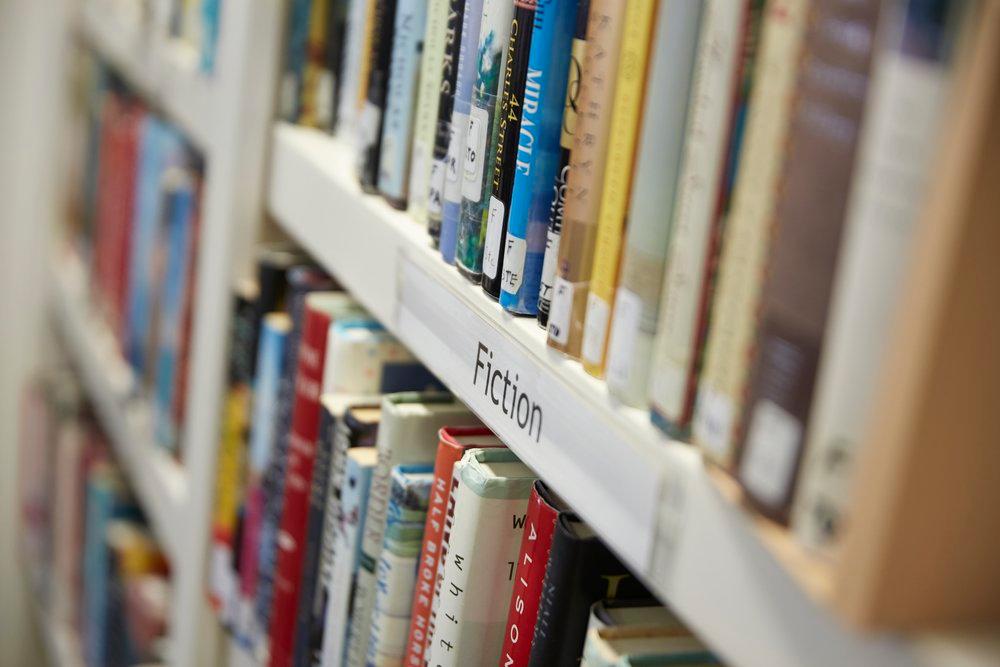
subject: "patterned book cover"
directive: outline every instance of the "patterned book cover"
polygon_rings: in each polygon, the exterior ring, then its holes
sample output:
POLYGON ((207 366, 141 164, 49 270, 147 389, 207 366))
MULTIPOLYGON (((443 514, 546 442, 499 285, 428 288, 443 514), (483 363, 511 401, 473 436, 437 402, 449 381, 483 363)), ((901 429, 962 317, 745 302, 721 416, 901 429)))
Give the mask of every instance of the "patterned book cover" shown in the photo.
POLYGON ((439 585, 441 572, 439 566, 445 516, 451 491, 451 485, 454 466, 468 449, 504 446, 487 427, 445 427, 440 430, 437 454, 435 459, 433 484, 423 534, 423 543, 420 550, 416 582, 411 607, 411 618, 403 664, 418 666, 423 664, 425 647, 429 639, 429 631, 435 588, 439 585))
POLYGON ((462 180, 462 201, 456 240, 455 264, 461 274, 478 285, 481 279, 483 246, 486 228, 486 215, 492 185, 491 170, 487 165, 492 165, 496 156, 499 102, 503 84, 501 74, 505 69, 514 4, 506 0, 484 0, 476 62, 476 79, 473 90, 466 144, 466 153, 463 157, 462 180))
POLYGON ((449 0, 428 0, 426 23, 423 41, 415 113, 407 192, 408 196, 408 213, 420 225, 427 226, 428 190, 439 100, 446 33, 450 4, 449 0))
POLYGON ((373 476, 363 537, 358 596, 354 597, 351 615, 356 622, 352 622, 348 650, 348 665, 363 665, 370 635, 370 620, 374 603, 374 571, 381 553, 387 517, 392 468, 398 465, 433 462, 437 448, 439 428, 448 425, 478 425, 479 421, 465 406, 446 393, 428 393, 406 392, 384 396, 382 403, 382 412, 377 444, 378 464, 373 476))
POLYGON ((439 242, 440 253, 447 264, 454 264, 457 242, 457 231, 461 207, 462 170, 467 149, 468 124, 471 110, 472 92, 476 76, 478 38, 480 34, 484 0, 467 0, 463 15, 462 36, 458 54, 455 95, 451 123, 451 136, 446 156, 442 205, 442 219, 439 242))
POLYGON ((533 0, 514 0, 514 9, 508 44, 508 56, 504 67, 502 92, 498 102, 499 106, 497 125, 497 148, 494 160, 490 167, 492 174, 491 192, 486 217, 486 229, 483 252, 483 271, 481 283, 484 292, 497 300, 501 292, 503 260, 517 160, 518 144, 527 78, 534 19, 537 2, 533 0))
POLYGON ((577 117, 582 68, 586 50, 586 36, 590 4, 590 0, 579 0, 575 27, 571 46, 567 85, 559 139, 560 153, 554 181, 542 270, 539 287, 538 304, 538 324, 547 330, 553 283, 555 278, 559 244, 561 236, 570 159, 577 117))
MULTIPOLYGON (((654 349, 650 396, 654 421, 671 435, 686 437, 693 409, 694 387, 706 313, 702 305, 709 288, 715 237, 720 229, 722 213, 720 206, 726 187, 726 160, 728 147, 737 140, 736 121, 741 89, 739 85, 744 58, 744 41, 756 22, 750 8, 758 6, 758 0, 741 0, 738 11, 733 11, 730 1, 712 1, 705 4, 687 122, 687 137, 675 206, 654 349)), ((749 48, 755 40, 746 39, 749 48)))
POLYGON ((429 499, 434 478, 434 467, 429 464, 396 466, 392 471, 392 481, 386 531, 381 556, 376 569, 377 589, 371 622, 372 628, 366 656, 367 663, 381 664, 387 661, 401 661, 404 655, 407 629, 410 621, 411 603, 416 582, 417 569, 429 499))
POLYGON ((691 3, 684 0, 661 0, 656 20, 641 133, 638 145, 626 234, 609 338, 606 365, 606 381, 610 392, 627 405, 643 408, 648 407, 648 388, 653 338, 655 333, 682 151, 685 139, 685 123, 702 7, 702 3, 691 3))
POLYGON ((428 180, 427 211, 427 227, 433 246, 438 248, 442 219, 446 164, 446 160, 452 134, 451 119, 454 108, 455 89, 457 82, 459 49, 461 45, 466 0, 450 0, 446 24, 445 39, 441 69, 441 79, 430 174, 428 180))
POLYGON ((641 124, 651 37, 657 3, 651 0, 629 2, 625 12, 621 52, 616 81, 602 194, 595 235, 594 253, 581 349, 581 357, 585 370, 596 377, 603 377, 607 337, 617 279, 628 206, 632 185, 633 164, 638 133, 641 124))
POLYGON ((358 177, 363 190, 374 193, 377 189, 378 172, 388 90, 389 70, 394 37, 397 0, 372 0, 374 4, 373 13, 370 19, 370 47, 369 66, 364 86, 366 91, 358 122, 358 177))
POLYGON ((744 144, 721 254, 718 280, 711 311, 711 327, 709 331, 692 429, 693 440, 711 459, 729 468, 737 439, 736 429, 741 414, 756 326, 756 316, 768 253, 771 226, 785 154, 789 118, 809 11, 810 0, 774 0, 768 3, 762 26, 761 44, 746 123, 744 144))
POLYGON ((523 315, 536 315, 551 205, 560 154, 560 136, 571 55, 571 47, 578 7, 576 1, 538 0, 533 26, 510 211, 502 271, 500 303, 506 310, 523 315))
POLYGON ((746 425, 738 466, 739 478, 751 500, 763 514, 780 522, 787 522, 811 408, 815 379, 822 346, 855 161, 860 125, 868 89, 868 77, 881 3, 870 1, 816 0, 805 41, 806 48, 788 135, 788 158, 776 212, 768 272, 761 299, 758 341, 750 375, 746 425), (846 28, 866 38, 844 42, 834 36, 846 28))
POLYGON ((440 601, 427 658, 428 664, 445 666, 452 665, 492 664, 499 660, 516 559, 524 528, 528 501, 536 476, 508 448, 470 449, 455 466, 445 528, 450 537, 442 554, 443 581, 438 595, 440 601))
POLYGON ((377 183, 378 189, 389 203, 397 208, 405 208, 407 195, 406 188, 411 148, 416 96, 418 88, 417 77, 420 69, 422 44, 428 4, 426 0, 397 0, 397 5, 385 111, 385 120, 382 134, 377 183))
POLYGON ((615 0, 591 0, 587 32, 587 43, 582 72, 577 117, 563 215, 563 224, 548 324, 548 345, 572 357, 580 357, 587 293, 593 260, 594 230, 599 210, 615 83, 620 53, 626 3, 615 0))

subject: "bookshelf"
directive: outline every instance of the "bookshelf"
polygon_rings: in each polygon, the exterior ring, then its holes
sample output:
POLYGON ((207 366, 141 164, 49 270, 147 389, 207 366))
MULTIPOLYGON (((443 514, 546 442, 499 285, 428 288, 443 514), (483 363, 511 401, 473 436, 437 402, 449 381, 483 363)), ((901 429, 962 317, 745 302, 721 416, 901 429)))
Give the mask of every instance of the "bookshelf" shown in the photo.
POLYGON ((48 665, 52 667, 85 667, 85 662, 79 637, 73 628, 67 623, 55 620, 52 616, 44 612, 39 604, 33 604, 37 625, 42 635, 42 640, 48 665))
POLYGON ((904 665, 916 662, 917 647, 902 641, 864 637, 847 630, 795 582, 767 548, 751 518, 722 494, 695 448, 665 438, 649 424, 646 413, 615 404, 602 384, 546 346, 543 332, 533 319, 512 317, 444 262, 430 246, 424 229, 377 197, 364 195, 357 184, 351 154, 341 141, 310 129, 280 123, 274 128, 268 205, 279 224, 395 334, 611 545, 619 555, 723 657, 737 665, 904 665), (479 343, 494 351, 494 363, 523 379, 524 391, 542 407, 542 438, 519 427, 484 395, 482 382, 473 384, 479 343))

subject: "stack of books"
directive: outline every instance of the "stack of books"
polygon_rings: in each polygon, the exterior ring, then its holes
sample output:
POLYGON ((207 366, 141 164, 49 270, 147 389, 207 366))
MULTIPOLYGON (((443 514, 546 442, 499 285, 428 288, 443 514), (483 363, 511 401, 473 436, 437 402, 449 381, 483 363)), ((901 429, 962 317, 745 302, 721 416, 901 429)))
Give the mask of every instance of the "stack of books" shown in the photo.
POLYGON ((167 614, 171 595, 167 559, 154 541, 118 467, 111 456, 106 439, 91 417, 70 370, 58 362, 49 364, 26 389, 21 443, 22 481, 21 511, 23 519, 22 550, 40 601, 49 619, 72 629, 78 636, 87 665, 120 665, 162 662, 166 657, 167 614))
POLYGON ((828 551, 844 518, 850 474, 902 284, 953 78, 955 47, 974 5, 946 0, 705 0, 295 0, 285 63, 286 119, 335 131, 356 146, 359 182, 426 226, 443 259, 511 313, 538 318, 551 347, 581 362, 623 404, 649 410, 654 423, 672 437, 694 441, 711 461, 733 474, 760 513, 792 528, 801 542, 828 551), (319 105, 328 111, 318 123, 308 110, 319 105))
POLYGON ((202 161, 177 130, 133 96, 107 69, 95 63, 87 108, 90 114, 81 202, 81 227, 77 239, 82 257, 88 263, 94 301, 118 341, 122 354, 135 374, 135 391, 144 395, 153 405, 155 442, 177 455, 181 449, 179 434, 184 421, 186 393, 202 196, 202 161))

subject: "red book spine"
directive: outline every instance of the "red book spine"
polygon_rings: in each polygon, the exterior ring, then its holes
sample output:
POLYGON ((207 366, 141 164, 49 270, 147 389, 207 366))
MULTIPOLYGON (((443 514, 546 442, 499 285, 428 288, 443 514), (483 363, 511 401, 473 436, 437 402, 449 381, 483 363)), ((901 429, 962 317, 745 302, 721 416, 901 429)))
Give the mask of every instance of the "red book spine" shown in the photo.
POLYGON ((441 542, 444 529, 444 522, 452 487, 453 468, 467 450, 485 446, 481 444, 463 444, 457 439, 470 436, 479 437, 493 436, 489 428, 477 427, 445 427, 439 431, 439 444, 434 465, 434 480, 425 523, 424 538, 418 563, 417 579, 411 610, 411 621, 403 664, 412 667, 423 667, 425 650, 431 635, 429 626, 431 621, 432 605, 440 560, 441 542))
POLYGON ((501 658, 499 664, 503 667, 527 665, 530 659, 532 638, 538 614, 539 602, 548 562, 555 522, 559 511, 550 499, 547 489, 540 481, 536 481, 529 502, 524 531, 515 573, 501 658))
POLYGON ((186 286, 182 311, 181 338, 179 343, 177 379, 177 387, 174 395, 172 407, 173 419, 179 432, 183 427, 186 416, 186 403, 189 367, 191 352, 192 326, 195 301, 198 251, 201 223, 202 181, 199 176, 194 183, 195 201, 191 220, 192 230, 189 238, 186 286))
POLYGON ((295 382, 295 396, 288 442, 283 507, 278 540, 277 565, 274 574, 274 585, 269 637, 270 654, 269 667, 285 667, 291 664, 302 563, 302 544, 306 536, 306 525, 319 419, 321 386, 327 334, 331 321, 329 313, 309 307, 307 300, 295 382))

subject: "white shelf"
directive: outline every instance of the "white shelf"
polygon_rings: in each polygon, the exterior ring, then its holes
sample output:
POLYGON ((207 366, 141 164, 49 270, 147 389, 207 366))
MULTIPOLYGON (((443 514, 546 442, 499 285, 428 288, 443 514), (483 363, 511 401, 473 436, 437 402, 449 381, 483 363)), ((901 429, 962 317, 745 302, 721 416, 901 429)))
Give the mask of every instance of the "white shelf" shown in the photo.
POLYGON ((761 544, 746 516, 727 502, 712 483, 696 451, 683 443, 670 442, 649 424, 647 413, 615 404, 601 383, 545 345, 545 334, 532 319, 512 317, 431 250, 425 230, 379 198, 361 194, 349 152, 340 141, 311 130, 278 123, 273 135, 269 207, 279 223, 398 337, 560 495, 730 664, 766 667, 839 665, 908 665, 920 662, 911 644, 899 640, 861 637, 843 628, 833 616, 810 600, 761 544), (543 410, 541 437, 529 436, 483 393, 483 382, 473 383, 480 343, 494 352, 493 365, 517 374, 519 387, 543 410))
POLYGON ((107 326, 90 309, 83 266, 73 252, 63 251, 53 262, 53 281, 56 319, 72 361, 79 371, 83 387, 144 511, 161 546, 172 561, 176 561, 185 539, 186 524, 187 478, 183 467, 166 452, 152 441, 152 425, 150 407, 136 395, 132 372, 120 354, 115 340, 107 326))
POLYGON ((138 10, 138 3, 106 0, 88 0, 82 13, 82 31, 84 38, 145 101, 163 111, 183 132, 192 143, 206 154, 210 152, 215 126, 212 79, 198 69, 199 55, 194 47, 177 38, 171 38, 155 29, 150 20, 144 22, 138 10))

